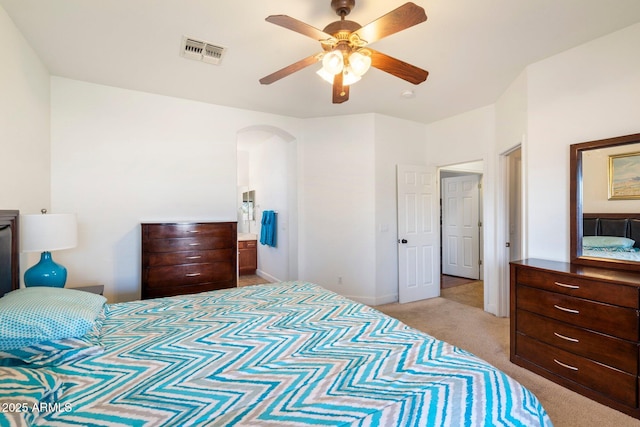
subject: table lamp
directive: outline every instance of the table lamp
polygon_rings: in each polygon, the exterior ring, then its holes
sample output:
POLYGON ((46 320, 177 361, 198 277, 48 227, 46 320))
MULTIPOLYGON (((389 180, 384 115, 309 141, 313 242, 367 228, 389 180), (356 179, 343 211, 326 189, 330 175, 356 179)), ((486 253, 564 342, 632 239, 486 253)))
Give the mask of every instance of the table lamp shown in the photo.
POLYGON ((30 287, 37 286, 64 287, 67 276, 67 271, 65 267, 53 261, 51 251, 73 248, 77 245, 77 226, 75 214, 48 214, 45 208, 40 215, 20 215, 21 233, 21 252, 41 252, 40 261, 25 272, 24 277, 25 286, 30 287))

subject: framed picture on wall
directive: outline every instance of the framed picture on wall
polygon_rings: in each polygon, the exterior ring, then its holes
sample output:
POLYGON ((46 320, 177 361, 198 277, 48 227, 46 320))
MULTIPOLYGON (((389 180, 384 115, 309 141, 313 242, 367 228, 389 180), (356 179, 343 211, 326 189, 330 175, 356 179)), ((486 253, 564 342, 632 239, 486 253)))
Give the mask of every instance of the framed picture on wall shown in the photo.
POLYGON ((609 184, 609 200, 619 200, 640 199, 640 152, 634 152, 609 156, 609 168, 608 172, 609 184))

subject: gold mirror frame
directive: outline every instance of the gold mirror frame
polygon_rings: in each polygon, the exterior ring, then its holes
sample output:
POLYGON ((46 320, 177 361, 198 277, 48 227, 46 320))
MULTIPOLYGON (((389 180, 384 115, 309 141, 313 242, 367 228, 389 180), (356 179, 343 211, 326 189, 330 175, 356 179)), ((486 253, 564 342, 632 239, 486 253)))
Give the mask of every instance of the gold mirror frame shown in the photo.
POLYGON ((628 135, 618 137, 573 144, 570 147, 570 255, 571 263, 580 265, 618 269, 623 270, 640 271, 640 262, 603 258, 590 257, 582 256, 583 219, 583 170, 582 153, 585 151, 619 146, 629 144, 640 143, 640 133, 636 134, 628 135))

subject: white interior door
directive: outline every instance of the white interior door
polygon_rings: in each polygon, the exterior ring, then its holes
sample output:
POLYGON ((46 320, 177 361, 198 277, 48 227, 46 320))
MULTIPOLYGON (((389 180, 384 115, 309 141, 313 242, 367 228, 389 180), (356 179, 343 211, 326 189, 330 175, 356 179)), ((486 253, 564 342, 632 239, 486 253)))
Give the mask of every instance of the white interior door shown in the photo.
POLYGON ((436 186, 436 169, 423 166, 416 166, 398 165, 397 170, 398 245, 399 279, 399 302, 403 303, 440 296, 439 250, 439 199, 436 186))
POLYGON ((442 179, 443 197, 443 234, 442 238, 443 250, 443 261, 442 266, 443 274, 479 280, 479 253, 480 249, 479 236, 479 176, 473 174, 442 179))

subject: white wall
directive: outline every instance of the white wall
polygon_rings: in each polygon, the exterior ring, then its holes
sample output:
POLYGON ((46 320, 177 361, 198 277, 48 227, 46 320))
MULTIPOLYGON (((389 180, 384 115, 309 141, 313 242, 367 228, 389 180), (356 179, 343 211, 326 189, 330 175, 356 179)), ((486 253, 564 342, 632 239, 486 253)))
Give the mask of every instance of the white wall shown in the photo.
POLYGON ((565 261, 569 260, 569 148, 570 144, 636 133, 640 132, 640 56, 637 51, 640 44, 640 23, 629 27, 534 64, 528 66, 528 132, 527 167, 529 256, 565 261))
MULTIPOLYGON (((0 7, 0 55, 3 64, 0 68, 0 148, 2 163, 0 170, 0 181, 7 184, 0 187, 0 209, 19 210, 21 214, 37 214, 43 207, 51 212, 50 195, 50 152, 49 137, 50 129, 49 110, 50 84, 49 73, 2 7, 0 7)), ((39 254, 25 254, 20 257, 21 282, 24 271, 38 260, 39 254)))
POLYGON ((299 145, 300 223, 300 254, 299 275, 302 280, 312 281, 341 294, 362 302, 375 301, 375 167, 374 114, 338 116, 305 120, 303 142, 299 145))
POLYGON ((424 165, 427 152, 425 142, 425 128, 424 124, 399 119, 382 115, 375 115, 375 229, 376 241, 375 268, 376 272, 375 283, 375 300, 373 304, 380 304, 398 301, 398 254, 396 169, 397 164, 408 165, 424 165))
POLYGON ((54 211, 77 212, 79 225, 79 244, 77 248, 59 252, 58 260, 69 270, 68 286, 90 283, 104 283, 106 296, 113 302, 138 298, 140 294, 140 221, 200 220, 237 221, 236 182, 236 131, 248 126, 265 123, 285 129, 295 135, 298 120, 104 86, 54 77, 52 81, 51 100, 52 203, 54 211))
POLYGON ((496 153, 503 153, 522 143, 526 138, 528 122, 527 99, 527 72, 525 70, 514 80, 500 97, 495 104, 496 114, 496 153))

